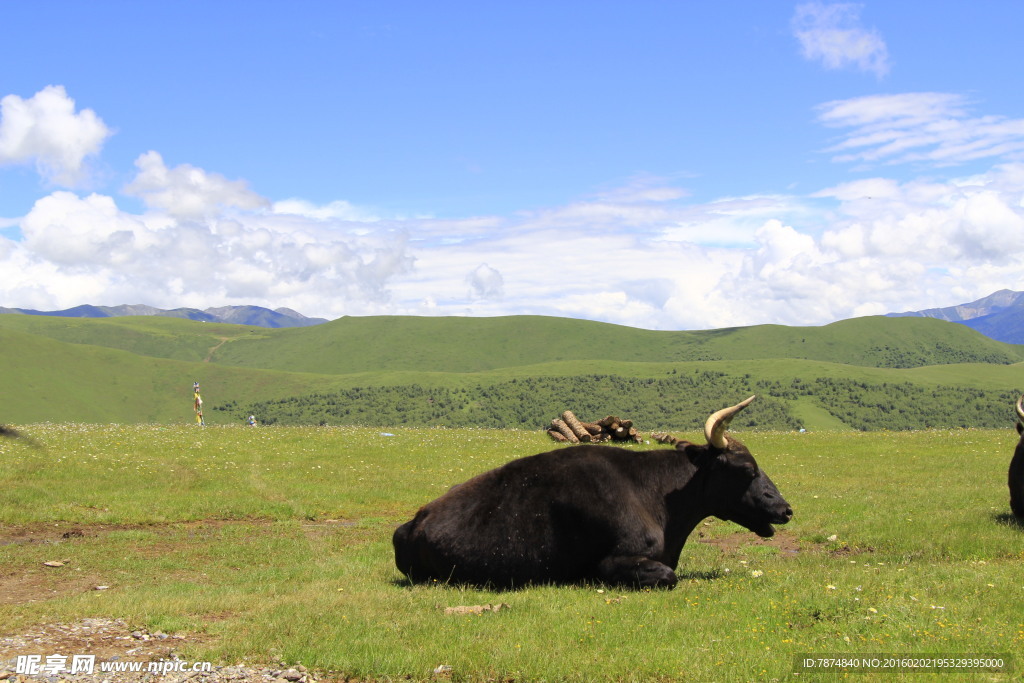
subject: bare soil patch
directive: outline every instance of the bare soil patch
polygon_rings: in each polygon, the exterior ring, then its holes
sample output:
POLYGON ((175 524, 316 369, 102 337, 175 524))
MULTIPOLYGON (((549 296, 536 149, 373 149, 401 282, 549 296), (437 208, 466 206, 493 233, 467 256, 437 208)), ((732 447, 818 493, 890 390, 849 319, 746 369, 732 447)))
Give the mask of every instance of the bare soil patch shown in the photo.
MULTIPOLYGON (((135 530, 168 531, 195 533, 200 535, 232 525, 259 526, 275 524, 272 520, 206 520, 154 524, 116 524, 63 522, 16 525, 0 525, 0 546, 21 545, 48 547, 46 559, 51 566, 42 563, 27 570, 21 569, 0 568, 0 604, 21 604, 44 601, 58 597, 97 589, 110 581, 101 576, 85 573, 67 559, 72 556, 75 543, 90 539, 101 538, 117 531, 135 530)), ((343 531, 348 535, 361 532, 356 521, 344 519, 325 519, 301 523, 301 530, 311 541, 320 542, 343 531)), ((135 552, 156 556, 174 551, 179 541, 170 540, 165 544, 158 538, 135 552)), ((368 537, 372 531, 366 530, 364 534, 368 537)))
POLYGON ((801 542, 794 532, 783 530, 778 530, 775 535, 769 538, 762 538, 746 532, 739 532, 723 536, 702 536, 703 532, 698 534, 698 542, 713 546, 717 548, 726 554, 736 554, 744 547, 768 547, 775 548, 782 556, 792 556, 818 547, 813 544, 801 542))
POLYGON ((181 529, 215 529, 231 525, 259 526, 273 524, 273 520, 257 519, 202 519, 204 520, 180 521, 161 523, 134 523, 116 524, 71 522, 35 523, 20 525, 0 525, 0 545, 40 543, 56 544, 80 538, 100 537, 115 531, 152 529, 156 530, 168 528, 181 529))
POLYGON ((109 683, 182 683, 189 680, 204 683, 236 683, 240 681, 257 681, 281 683, 316 683, 313 675, 300 665, 293 667, 262 667, 243 664, 215 665, 211 662, 194 662, 182 659, 176 651, 186 644, 201 642, 206 637, 198 634, 169 634, 134 629, 121 619, 91 618, 69 623, 53 623, 36 626, 19 635, 0 637, 0 681, 26 682, 91 681, 109 683), (67 664, 55 671, 41 671, 33 675, 18 671, 18 655, 39 655, 43 663, 50 655, 62 655, 69 661, 75 654, 95 656, 93 672, 71 674, 67 664), (103 671, 101 663, 123 663, 142 662, 140 671, 103 671), (150 662, 160 663, 160 670, 151 673, 148 668, 150 662), (168 668, 178 663, 181 668, 168 668))
POLYGON ((5 573, 0 576, 0 604, 21 604, 44 601, 63 595, 85 592, 103 585, 98 577, 83 574, 79 572, 58 574, 49 568, 43 567, 37 570, 32 570, 26 573, 5 573))
MULTIPOLYGON (((82 526, 62 523, 16 526, 0 526, 0 546, 20 544, 51 546, 53 551, 48 560, 53 566, 39 565, 26 571, 0 570, 0 604, 21 604, 48 600, 62 595, 83 592, 101 585, 99 577, 88 575, 66 564, 67 544, 88 534, 82 526)), ((98 535, 97 531, 89 530, 89 535, 98 535)))
MULTIPOLYGON (((62 596, 94 590, 104 590, 107 582, 102 576, 90 574, 75 566, 68 558, 73 555, 74 544, 84 539, 101 537, 119 530, 157 528, 170 525, 114 524, 87 524, 59 522, 21 525, 0 525, 0 547, 12 545, 36 545, 50 549, 45 562, 26 570, 0 569, 0 604, 21 604, 44 601, 62 596)), ((175 522, 174 527, 222 524, 227 522, 190 522, 185 524, 175 522)))
POLYGON ((52 655, 90 654, 96 656, 97 660, 112 661, 152 661, 158 659, 168 659, 186 642, 199 642, 201 636, 157 633, 132 628, 121 619, 90 618, 71 623, 42 624, 29 628, 20 634, 0 637, 0 661, 6 664, 18 655, 29 654, 52 655))

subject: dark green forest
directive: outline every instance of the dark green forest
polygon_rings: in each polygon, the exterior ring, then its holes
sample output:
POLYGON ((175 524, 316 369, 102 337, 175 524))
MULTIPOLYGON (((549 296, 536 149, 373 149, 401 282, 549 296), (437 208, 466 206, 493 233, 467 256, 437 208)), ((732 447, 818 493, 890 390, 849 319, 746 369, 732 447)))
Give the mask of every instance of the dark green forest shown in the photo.
POLYGON ((699 430, 711 412, 756 394, 759 398, 733 422, 734 429, 799 430, 805 426, 794 414, 794 405, 804 401, 826 410, 854 431, 976 427, 1003 428, 1014 421, 1012 405, 1019 393, 948 386, 925 387, 910 383, 873 383, 835 378, 795 379, 789 382, 760 381, 750 375, 736 376, 700 370, 656 379, 594 374, 562 378, 542 377, 517 379, 460 389, 425 387, 418 384, 395 386, 371 386, 244 404, 230 402, 212 407, 241 422, 251 413, 265 425, 362 425, 423 427, 427 426, 541 429, 568 408, 583 420, 597 420, 607 415, 633 419, 639 430, 699 430))

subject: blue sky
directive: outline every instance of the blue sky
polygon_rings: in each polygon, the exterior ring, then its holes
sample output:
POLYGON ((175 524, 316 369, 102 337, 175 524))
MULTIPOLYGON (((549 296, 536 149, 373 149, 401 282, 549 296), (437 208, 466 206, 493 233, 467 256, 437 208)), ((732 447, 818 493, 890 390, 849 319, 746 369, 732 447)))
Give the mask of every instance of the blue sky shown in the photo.
POLYGON ((696 329, 765 323, 814 326, 842 318, 968 302, 1002 288, 1024 289, 1024 113, 1017 47, 1024 5, 1010 2, 750 2, 437 2, 69 2, 7 3, 4 8, 6 53, 20 57, 0 70, 0 306, 51 309, 83 304, 145 303, 166 308, 254 304, 331 318, 343 315, 560 315, 659 329, 696 329))

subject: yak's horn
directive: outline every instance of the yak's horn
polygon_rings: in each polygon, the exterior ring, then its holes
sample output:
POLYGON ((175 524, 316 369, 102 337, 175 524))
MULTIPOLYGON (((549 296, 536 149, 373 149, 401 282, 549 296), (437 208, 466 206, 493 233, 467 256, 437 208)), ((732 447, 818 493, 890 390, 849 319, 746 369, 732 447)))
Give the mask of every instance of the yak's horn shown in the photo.
POLYGON ((1016 409, 1016 413, 1023 423, 1024 421, 1024 394, 1018 400, 1015 407, 1016 409))
POLYGON ((726 449, 727 443, 725 433, 734 416, 752 402, 756 396, 752 396, 742 402, 734 406, 720 410, 712 414, 707 420, 704 427, 705 437, 709 444, 718 449, 726 449))

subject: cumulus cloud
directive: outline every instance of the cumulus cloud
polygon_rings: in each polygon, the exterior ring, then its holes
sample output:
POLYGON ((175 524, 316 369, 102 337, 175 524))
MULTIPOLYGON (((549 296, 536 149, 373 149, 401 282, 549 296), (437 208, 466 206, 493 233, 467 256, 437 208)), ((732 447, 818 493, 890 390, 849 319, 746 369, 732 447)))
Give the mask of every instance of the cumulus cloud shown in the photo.
POLYGON ((82 198, 72 192, 60 191, 38 200, 31 211, 21 222, 25 245, 35 256, 59 266, 81 268, 85 264, 101 268, 132 263, 131 254, 151 245, 157 231, 148 231, 143 220, 119 212, 112 198, 95 194, 82 198))
POLYGON ((170 169, 165 165, 162 156, 153 150, 141 155, 135 162, 138 172, 134 180, 123 189, 126 194, 141 198, 148 207, 162 210, 170 215, 182 218, 196 218, 216 214, 227 208, 253 209, 270 206, 269 201, 250 190, 245 181, 231 181, 216 173, 211 173, 185 163, 170 169))
POLYGON ((800 45, 802 54, 806 59, 822 63, 827 69, 839 69, 851 67, 874 74, 880 78, 888 73, 890 66, 887 46, 877 30, 865 28, 861 22, 860 15, 861 5, 844 3, 830 4, 814 2, 798 5, 791 22, 793 32, 800 45))
POLYGON ((699 205, 662 202, 634 214, 602 198, 505 219, 488 241, 457 242, 435 232, 435 241, 415 243, 416 270, 394 282, 396 312, 486 315, 526 313, 588 318, 654 329, 699 329, 763 323, 817 325, 845 318, 968 301, 1002 288, 1024 287, 1024 243, 1009 237, 1024 234, 1024 166, 1008 164, 984 174, 944 181, 897 181, 882 177, 837 185, 806 197, 747 197, 699 205), (454 276, 460 263, 482 262, 499 265, 504 296, 500 300, 483 297, 485 269, 478 265, 469 278, 454 276), (618 225, 620 229, 591 229, 591 225, 618 225))
POLYGON ((980 176, 948 182, 917 181, 898 183, 881 179, 838 186, 818 193, 838 201, 827 227, 817 239, 776 221, 768 221, 757 234, 758 247, 747 254, 740 272, 725 276, 730 288, 746 301, 746 317, 754 314, 753 306, 762 305, 765 321, 783 320, 793 324, 813 324, 848 317, 957 303, 936 298, 957 290, 974 299, 999 289, 1024 285, 1024 245, 1006 237, 1024 233, 1024 211, 1019 200, 1024 187, 1018 183, 1022 168, 1004 165, 980 176), (872 187, 884 190, 876 196, 861 194, 872 187))
POLYGON ((939 181, 868 178, 827 188, 809 197, 745 197, 697 205, 659 198, 613 202, 608 195, 541 211, 460 221, 424 219, 357 221, 331 217, 337 209, 302 203, 303 211, 272 211, 264 201, 200 218, 177 217, 160 208, 137 214, 124 211, 110 196, 59 191, 41 199, 21 221, 22 241, 0 240, 0 295, 12 305, 57 309, 83 303, 148 303, 163 307, 256 304, 331 318, 346 314, 487 315, 536 314, 594 319, 652 329, 699 329, 763 323, 815 325, 849 317, 956 303, 1024 284, 1024 244, 1013 237, 1024 233, 1024 165, 1005 164, 982 174, 939 181))
POLYGON ((0 165, 34 163, 38 172, 49 182, 67 187, 75 186, 84 181, 87 172, 86 159, 98 155, 104 143, 112 132, 91 109, 75 112, 75 101, 68 96, 63 86, 48 86, 27 100, 15 95, 8 95, 0 99, 0 165))
POLYGON ((96 194, 81 197, 71 192, 57 191, 37 201, 20 223, 23 240, 5 241, 6 249, 0 249, 0 296, 13 305, 60 309, 83 303, 144 303, 167 307, 189 306, 198 307, 250 303, 275 308, 285 306, 313 315, 369 314, 387 312, 391 297, 389 286, 395 277, 412 269, 413 259, 405 232, 390 225, 367 231, 364 224, 277 215, 261 209, 244 209, 244 205, 266 208, 270 202, 200 170, 195 177, 209 180, 219 192, 197 192, 205 211, 221 206, 221 213, 198 218, 198 211, 166 211, 163 202, 156 201, 157 210, 135 215, 120 208, 112 197, 96 194))
POLYGON ((466 276, 466 282, 470 289, 470 299, 490 300, 502 299, 504 281, 500 272, 483 262, 466 276))
POLYGON ((817 108, 819 119, 826 126, 850 129, 838 143, 826 150, 834 154, 833 160, 839 162, 890 163, 926 162, 940 166, 955 165, 983 158, 1019 155, 1024 149, 1024 119, 1011 119, 1000 116, 970 116, 968 98, 957 94, 924 92, 887 95, 874 95, 824 103, 817 108))

